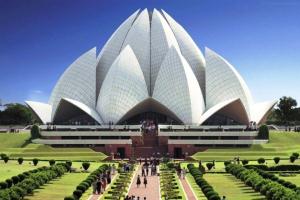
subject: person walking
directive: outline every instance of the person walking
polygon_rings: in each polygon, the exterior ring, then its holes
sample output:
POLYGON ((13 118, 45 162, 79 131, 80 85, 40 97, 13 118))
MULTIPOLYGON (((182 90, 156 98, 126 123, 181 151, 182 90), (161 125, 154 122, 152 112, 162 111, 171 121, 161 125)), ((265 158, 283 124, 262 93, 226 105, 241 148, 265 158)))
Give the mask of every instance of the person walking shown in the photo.
POLYGON ((101 181, 99 177, 97 180, 96 187, 97 185, 96 191, 97 189, 97 194, 100 195, 101 193, 101 181))
POLYGON ((146 189, 147 183, 147 179, 145 175, 144 179, 143 183, 144 183, 146 189))
POLYGON ((93 194, 96 194, 97 188, 97 180, 95 180, 94 182, 93 180, 92 186, 93 190, 93 194))
POLYGON ((146 176, 148 176, 149 172, 149 167, 147 165, 146 170, 146 176))
POLYGON ((145 176, 145 166, 142 166, 142 176, 145 176))
POLYGON ((136 185, 137 183, 137 187, 139 187, 141 183, 140 175, 138 175, 136 185))

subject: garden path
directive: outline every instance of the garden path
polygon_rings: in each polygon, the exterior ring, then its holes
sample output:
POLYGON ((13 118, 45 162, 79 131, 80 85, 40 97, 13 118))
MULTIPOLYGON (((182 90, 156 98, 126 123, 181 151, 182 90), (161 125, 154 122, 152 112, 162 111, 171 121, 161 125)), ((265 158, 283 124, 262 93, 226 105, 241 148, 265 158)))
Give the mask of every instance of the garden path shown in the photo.
POLYGON ((183 179, 179 178, 181 179, 179 179, 182 185, 182 187, 186 195, 186 198, 189 200, 197 200, 197 199, 194 193, 187 180, 185 179, 187 178, 183 179))
POLYGON ((140 200, 143 200, 145 196, 147 200, 160 200, 160 187, 159 176, 155 175, 156 176, 150 176, 152 175, 147 176, 147 186, 145 189, 143 182, 143 177, 141 177, 141 184, 138 189, 136 184, 137 178, 137 176, 142 174, 141 170, 141 166, 143 165, 139 165, 138 170, 136 170, 133 181, 130 187, 128 195, 130 196, 134 195, 136 197, 140 196, 140 200))

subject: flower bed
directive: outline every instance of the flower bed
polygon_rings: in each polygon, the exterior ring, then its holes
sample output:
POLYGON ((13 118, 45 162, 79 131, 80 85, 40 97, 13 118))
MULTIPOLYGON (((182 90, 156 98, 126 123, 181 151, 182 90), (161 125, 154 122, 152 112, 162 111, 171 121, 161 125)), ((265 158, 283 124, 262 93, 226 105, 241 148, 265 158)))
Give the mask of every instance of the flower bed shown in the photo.
POLYGON ((259 192, 267 197, 267 199, 278 200, 284 199, 291 200, 299 200, 300 198, 300 194, 291 189, 285 187, 279 183, 270 179, 266 178, 265 178, 259 174, 256 170, 252 169, 248 169, 240 165, 234 164, 230 164, 226 166, 226 171, 232 174, 236 177, 241 180, 247 185, 251 187, 256 191, 260 191, 259 192))
POLYGON ((160 181, 161 193, 162 199, 183 199, 183 198, 180 194, 180 189, 177 181, 176 180, 176 172, 172 165, 162 164, 160 166, 160 181))

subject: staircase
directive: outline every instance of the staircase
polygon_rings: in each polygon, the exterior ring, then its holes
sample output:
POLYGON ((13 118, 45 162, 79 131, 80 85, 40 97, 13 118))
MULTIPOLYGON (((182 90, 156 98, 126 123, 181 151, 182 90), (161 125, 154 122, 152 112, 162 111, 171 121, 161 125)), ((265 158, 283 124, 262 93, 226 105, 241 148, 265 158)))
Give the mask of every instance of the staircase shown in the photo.
POLYGON ((140 157, 144 158, 148 158, 154 155, 157 156, 158 151, 160 154, 161 155, 165 154, 167 151, 167 146, 159 146, 158 143, 158 137, 157 132, 155 133, 143 133, 142 142, 142 144, 138 144, 134 146, 133 147, 133 153, 134 157, 138 158, 140 157))

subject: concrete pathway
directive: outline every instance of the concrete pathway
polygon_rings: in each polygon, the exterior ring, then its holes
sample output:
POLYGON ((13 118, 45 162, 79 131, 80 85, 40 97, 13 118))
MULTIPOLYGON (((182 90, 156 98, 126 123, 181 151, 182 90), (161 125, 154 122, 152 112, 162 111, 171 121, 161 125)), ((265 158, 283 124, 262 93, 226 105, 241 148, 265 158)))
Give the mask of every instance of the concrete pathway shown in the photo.
POLYGON ((184 179, 179 179, 182 185, 182 187, 185 193, 187 199, 190 200, 197 200, 197 199, 190 185, 186 179, 186 178, 184 179))
MULTIPOLYGON (((133 181, 129 189, 128 195, 130 196, 134 195, 136 197, 140 196, 140 200, 143 200, 145 196, 147 199, 148 200, 160 200, 160 189, 159 176, 155 175, 156 176, 147 176, 147 184, 148 182, 146 189, 143 183, 143 178, 141 175, 141 165, 139 165, 137 170, 134 176, 133 181), (138 189, 136 183, 138 174, 141 178, 141 184, 138 189)), ((150 175, 150 171, 149 169, 149 173, 150 175)))

